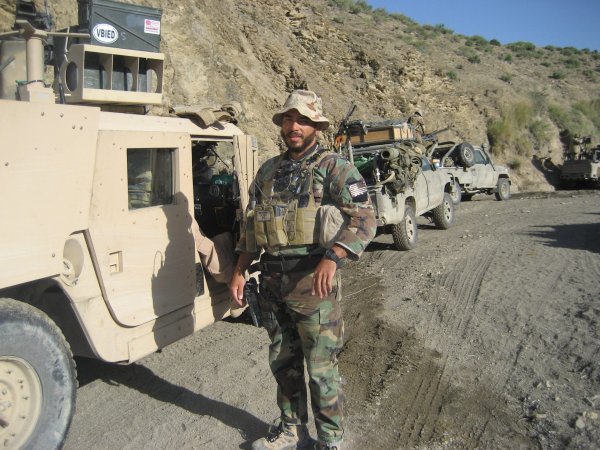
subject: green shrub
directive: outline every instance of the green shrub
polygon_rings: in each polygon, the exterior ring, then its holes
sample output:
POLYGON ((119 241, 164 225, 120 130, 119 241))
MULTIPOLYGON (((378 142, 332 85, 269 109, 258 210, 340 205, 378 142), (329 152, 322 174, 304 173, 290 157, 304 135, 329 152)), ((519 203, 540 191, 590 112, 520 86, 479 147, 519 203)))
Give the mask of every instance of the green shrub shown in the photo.
POLYGON ((512 170, 517 171, 520 169, 521 165, 522 164, 520 159, 515 158, 506 163, 508 167, 508 168, 512 170))
POLYGON ((378 23, 387 18, 388 14, 386 10, 382 8, 378 8, 373 10, 372 15, 376 22, 378 23))
POLYGON ((520 42, 511 43, 506 46, 508 48, 512 51, 519 57, 532 56, 536 49, 536 46, 533 44, 528 42, 518 41, 520 42))
POLYGON ((589 101, 581 101, 576 103, 573 107, 574 110, 579 111, 591 122, 596 129, 600 130, 600 98, 589 101))
POLYGON ((445 35, 450 34, 451 36, 454 32, 454 31, 444 26, 446 25, 442 24, 436 24, 435 27, 436 31, 440 33, 445 35))
POLYGON ((536 109, 535 102, 524 100, 503 107, 499 118, 488 122, 488 128, 487 132, 490 143, 500 153, 508 153, 509 150, 525 157, 529 157, 534 153, 534 149, 544 147, 551 138, 551 128, 550 124, 539 116, 536 109))
POLYGON ((465 44, 465 45, 475 47, 481 49, 482 49, 486 48, 489 44, 487 40, 481 36, 477 35, 467 37, 465 44))
POLYGON ((398 21, 408 26, 418 26, 418 23, 413 20, 407 16, 403 14, 399 13, 390 13, 389 16, 393 19, 398 21))
POLYGON ((547 111, 547 93, 540 91, 533 91, 528 94, 532 103, 534 114, 541 115, 545 114, 547 111))
POLYGON ((512 62, 513 58, 512 54, 508 54, 504 57, 504 61, 508 62, 512 62))
POLYGON ((354 14, 369 12, 372 10, 372 6, 368 4, 365 0, 356 0, 354 5, 350 7, 350 12, 354 14))
POLYGON ((479 56, 477 55, 472 55, 467 58, 467 60, 471 63, 480 63, 481 61, 479 56))
POLYGON ((600 133, 600 98, 588 101, 579 101, 570 106, 555 104, 550 105, 548 109, 549 116, 558 127, 564 130, 568 130, 572 134, 577 134, 581 136, 586 135, 596 135, 600 133))
POLYGON ((332 4, 342 9, 347 10, 353 14, 364 13, 372 11, 372 6, 368 4, 365 0, 331 0, 332 4))
POLYGON ((580 63, 578 59, 574 57, 571 57, 564 60, 563 59, 563 63, 567 68, 572 69, 578 68, 580 67, 580 63))
POLYGON ((550 76, 550 78, 558 80, 564 79, 566 76, 566 74, 564 72, 560 71, 554 71, 550 76))
POLYGON ((456 80, 458 77, 457 73, 455 71, 451 70, 446 73, 447 77, 452 80, 456 80))
POLYGON ((565 47, 561 49, 561 54, 566 55, 564 56, 577 55, 581 53, 577 48, 573 47, 565 47))
POLYGON ((552 64, 548 61, 544 61, 540 63, 542 66, 546 67, 550 67, 551 65, 552 64))
POLYGON ((492 39, 489 41, 490 45, 495 46, 501 46, 501 43, 496 39, 492 39))
POLYGON ((542 119, 534 119, 529 126, 529 130, 538 145, 538 147, 542 147, 544 143, 548 142, 551 138, 551 126, 546 120, 542 119))
POLYGON ((501 80, 507 83, 510 83, 513 77, 511 74, 504 74, 500 76, 500 80, 501 80))

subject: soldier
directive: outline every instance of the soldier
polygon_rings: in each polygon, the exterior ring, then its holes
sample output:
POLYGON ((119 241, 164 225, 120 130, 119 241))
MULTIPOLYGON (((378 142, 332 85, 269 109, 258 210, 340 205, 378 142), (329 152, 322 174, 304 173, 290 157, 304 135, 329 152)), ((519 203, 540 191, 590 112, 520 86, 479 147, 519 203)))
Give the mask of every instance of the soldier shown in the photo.
POLYGON ((261 269, 260 302, 263 322, 271 340, 269 351, 269 363, 277 384, 277 402, 281 412, 279 426, 267 436, 252 443, 252 449, 284 449, 302 447, 310 443, 308 431, 307 391, 304 376, 304 364, 306 360, 311 403, 321 449, 340 449, 343 435, 343 403, 337 357, 343 343, 343 323, 340 305, 341 290, 339 269, 347 259, 357 260, 376 232, 376 222, 364 179, 355 167, 345 159, 317 144, 320 133, 328 128, 329 121, 322 113, 321 99, 312 91, 296 90, 289 95, 282 110, 273 116, 273 122, 281 128, 281 135, 287 146, 287 151, 265 162, 260 168, 250 189, 250 203, 246 224, 236 249, 239 255, 229 287, 233 298, 242 305, 245 280, 244 273, 263 249, 259 264, 261 269), (338 207, 343 218, 333 243, 319 244, 319 209, 327 205, 338 207))
POLYGON ((415 136, 415 140, 420 143, 422 143, 422 138, 425 134, 424 125, 424 121, 421 110, 418 110, 413 113, 413 115, 409 117, 407 121, 409 125, 411 125, 414 131, 415 136))

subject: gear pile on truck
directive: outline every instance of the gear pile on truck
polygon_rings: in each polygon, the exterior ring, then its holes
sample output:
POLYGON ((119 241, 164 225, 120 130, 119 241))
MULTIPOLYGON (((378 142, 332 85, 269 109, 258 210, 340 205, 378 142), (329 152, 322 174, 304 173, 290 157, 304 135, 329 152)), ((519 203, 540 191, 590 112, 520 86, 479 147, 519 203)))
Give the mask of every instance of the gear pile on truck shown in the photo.
POLYGON ((450 175, 435 168, 427 158, 425 146, 415 138, 414 129, 408 122, 403 120, 369 123, 360 120, 348 121, 355 108, 354 104, 341 122, 336 139, 336 146, 356 165, 367 184, 369 194, 374 205, 379 233, 392 233, 395 248, 399 250, 410 250, 416 246, 418 234, 417 216, 427 216, 439 229, 447 229, 454 224, 454 205, 451 197, 455 183, 450 175))
POLYGON ((174 108, 173 116, 148 116, 147 106, 162 104, 163 54, 159 52, 161 10, 103 0, 79 0, 79 24, 64 31, 51 31, 49 15, 37 12, 32 1, 17 0, 15 30, 0 34, 0 134, 3 144, 0 153, 0 205, 3 215, 0 231, 0 438, 3 448, 56 448, 63 444, 74 412, 77 382, 73 354, 118 363, 131 363, 230 314, 230 297, 223 273, 233 258, 233 248, 248 199, 247 192, 257 167, 257 141, 236 126, 235 106, 174 108), (53 90, 44 82, 46 64, 55 67, 53 90))

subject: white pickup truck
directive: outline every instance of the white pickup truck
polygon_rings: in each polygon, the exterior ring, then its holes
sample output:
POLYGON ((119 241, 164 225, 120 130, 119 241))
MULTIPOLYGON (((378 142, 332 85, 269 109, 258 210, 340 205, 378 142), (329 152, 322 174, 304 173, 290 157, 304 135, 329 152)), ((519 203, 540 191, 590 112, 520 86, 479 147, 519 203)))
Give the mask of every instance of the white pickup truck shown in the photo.
POLYGON ((444 142, 436 142, 428 148, 427 154, 432 164, 453 176, 455 184, 452 196, 453 203, 458 204, 462 200, 469 200, 477 193, 494 194, 499 201, 509 200, 511 193, 511 180, 507 167, 495 164, 487 150, 487 145, 473 146, 467 142, 459 143, 446 141, 444 142))
POLYGON ((454 184, 451 175, 434 167, 424 154, 424 147, 416 142, 406 122, 365 123, 361 121, 356 121, 348 125, 349 132, 346 144, 342 145, 342 150, 356 166, 365 179, 370 197, 374 205, 379 233, 391 234, 396 250, 410 250, 416 246, 418 233, 417 216, 427 217, 440 229, 449 229, 454 223, 454 205, 451 197, 454 184))

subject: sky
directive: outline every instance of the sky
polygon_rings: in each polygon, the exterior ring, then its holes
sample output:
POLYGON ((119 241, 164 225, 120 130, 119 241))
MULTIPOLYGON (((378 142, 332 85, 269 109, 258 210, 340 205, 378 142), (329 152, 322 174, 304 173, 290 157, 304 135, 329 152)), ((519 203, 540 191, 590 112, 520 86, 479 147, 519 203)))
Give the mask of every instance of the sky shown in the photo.
POLYGON ((395 12, 403 14, 420 24, 436 25, 441 24, 459 34, 467 36, 479 35, 489 40, 496 39, 503 45, 514 42, 523 41, 532 43, 539 47, 551 45, 557 47, 574 47, 580 49, 600 50, 600 0, 394 0, 366 0, 374 8, 383 8, 391 13, 395 12))

